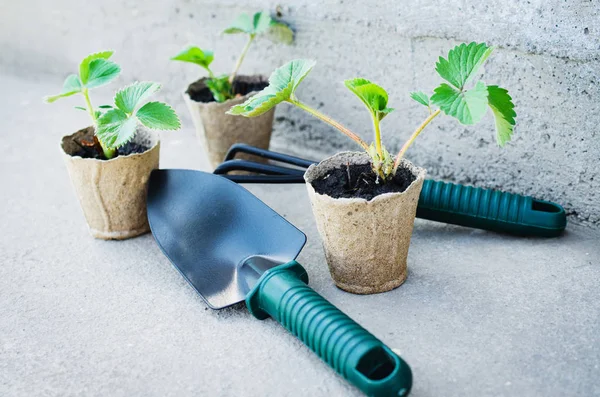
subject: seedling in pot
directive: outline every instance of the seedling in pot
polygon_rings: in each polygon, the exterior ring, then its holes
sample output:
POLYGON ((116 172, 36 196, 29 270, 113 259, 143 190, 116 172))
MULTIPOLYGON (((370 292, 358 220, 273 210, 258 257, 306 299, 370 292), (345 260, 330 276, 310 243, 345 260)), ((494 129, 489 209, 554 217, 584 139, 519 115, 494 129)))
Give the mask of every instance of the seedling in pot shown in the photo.
POLYGON ((345 81, 345 85, 364 103, 372 118, 374 134, 374 142, 369 144, 343 125, 299 100, 296 95, 297 88, 316 63, 310 60, 294 60, 275 70, 269 78, 269 86, 242 104, 232 107, 228 113, 248 117, 259 116, 282 102, 287 102, 304 110, 337 129, 360 145, 369 155, 372 168, 378 179, 378 183, 390 181, 395 175, 408 148, 428 124, 442 112, 457 119, 461 123, 467 125, 475 124, 481 120, 489 107, 492 111, 496 122, 496 140, 501 147, 511 139, 516 116, 512 99, 506 90, 495 85, 487 85, 481 81, 468 85, 477 74, 480 67, 492 52, 493 48, 483 43, 460 44, 451 50, 446 58, 440 57, 436 65, 436 71, 446 81, 434 89, 434 93, 430 96, 420 91, 411 93, 411 98, 428 108, 428 116, 415 130, 394 159, 387 150, 381 140, 380 122, 395 109, 388 107, 388 94, 382 87, 364 78, 356 78, 345 81))
POLYGON ((276 70, 270 77, 268 87, 242 104, 231 107, 229 114, 251 117, 258 116, 281 102, 287 102, 302 109, 339 130, 360 145, 366 153, 339 153, 309 167, 304 175, 315 221, 321 236, 331 275, 337 286, 347 291, 360 294, 381 293, 400 286, 408 276, 408 251, 418 202, 426 171, 402 159, 405 153, 415 139, 432 120, 443 112, 458 119, 462 124, 473 124, 480 121, 489 105, 496 116, 499 143, 504 144, 512 135, 515 115, 511 99, 505 90, 479 82, 469 89, 466 84, 477 74, 477 70, 493 50, 484 44, 461 44, 450 51, 447 58, 440 58, 436 68, 441 77, 449 83, 439 84, 431 97, 421 92, 411 94, 412 98, 427 107, 429 114, 413 133, 395 158, 382 146, 380 122, 394 110, 388 106, 388 94, 383 88, 364 78, 347 79, 344 84, 363 102, 372 118, 374 137, 373 143, 369 144, 343 125, 300 101, 296 95, 298 86, 314 66, 316 62, 304 60, 293 61, 276 70))
POLYGON ((87 111, 91 118, 95 132, 95 139, 105 159, 111 159, 118 155, 118 149, 124 146, 134 138, 139 123, 150 129, 163 130, 177 130, 180 126, 179 118, 170 106, 161 102, 145 102, 149 97, 161 88, 160 84, 152 82, 137 82, 122 89, 117 92, 114 99, 114 105, 102 105, 97 108, 93 107, 89 93, 90 89, 96 88, 107 84, 116 78, 120 72, 120 66, 109 60, 114 51, 104 51, 88 55, 80 64, 78 74, 71 74, 66 78, 61 93, 43 98, 47 103, 51 103, 59 99, 79 94, 83 96, 85 103, 85 107, 75 107, 81 110, 87 111))
POLYGON ((256 38, 264 36, 271 39, 272 41, 287 44, 291 44, 293 40, 293 31, 284 23, 274 20, 267 11, 262 11, 254 14, 252 17, 244 13, 237 17, 231 25, 222 32, 225 34, 242 34, 247 36, 247 42, 237 60, 234 68, 231 74, 217 75, 213 72, 210 66, 214 59, 214 55, 213 51, 200 48, 196 46, 190 46, 172 58, 174 60, 193 63, 200 66, 207 71, 209 77, 206 80, 206 85, 210 90, 216 102, 223 102, 236 96, 232 86, 234 80, 251 45, 256 38))

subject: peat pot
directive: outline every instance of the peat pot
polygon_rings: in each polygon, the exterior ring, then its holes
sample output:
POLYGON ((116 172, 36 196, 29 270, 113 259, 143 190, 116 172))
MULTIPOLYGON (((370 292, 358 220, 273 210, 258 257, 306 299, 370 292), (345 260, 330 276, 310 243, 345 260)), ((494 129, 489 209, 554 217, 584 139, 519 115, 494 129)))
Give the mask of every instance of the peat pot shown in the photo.
POLYGON ((69 175, 91 233, 93 237, 103 239, 126 239, 148 232, 149 228, 146 212, 146 198, 147 184, 151 171, 158 168, 160 144, 157 133, 139 128, 132 142, 147 148, 144 152, 118 156, 109 160, 81 157, 81 148, 77 143, 82 139, 91 140, 93 136, 93 127, 89 127, 62 138, 63 155, 69 175))
MULTIPOLYGON (((213 168, 222 162, 229 148, 235 143, 244 143, 268 150, 271 136, 274 114, 274 108, 260 116, 251 118, 230 115, 226 113, 231 107, 242 103, 268 85, 267 80, 260 76, 238 76, 233 84, 233 91, 241 96, 220 103, 213 100, 212 94, 205 84, 206 78, 201 79, 189 85, 183 96, 192 117, 197 136, 206 153, 213 168)), ((238 158, 244 158, 243 154, 238 158)))
POLYGON ((335 284, 341 289, 358 294, 370 294, 388 291, 401 285, 407 279, 407 258, 419 196, 426 173, 424 169, 415 166, 407 160, 403 160, 400 166, 405 168, 416 177, 403 192, 386 193, 378 195, 368 201, 363 198, 336 198, 315 192, 312 182, 329 174, 332 170, 354 164, 366 164, 370 162, 367 153, 342 152, 309 167, 305 175, 308 192, 317 227, 321 237, 329 269, 335 284))

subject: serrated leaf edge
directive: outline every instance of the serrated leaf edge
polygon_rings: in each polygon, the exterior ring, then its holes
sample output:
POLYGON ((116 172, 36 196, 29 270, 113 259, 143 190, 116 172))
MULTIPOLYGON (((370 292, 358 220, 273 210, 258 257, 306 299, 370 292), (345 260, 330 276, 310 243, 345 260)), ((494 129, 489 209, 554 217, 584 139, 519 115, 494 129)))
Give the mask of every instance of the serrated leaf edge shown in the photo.
POLYGON ((141 123, 145 127, 152 130, 167 130, 172 131, 177 130, 181 128, 181 121, 177 113, 173 107, 168 104, 164 102, 158 101, 149 101, 151 102, 146 102, 142 107, 150 103, 159 103, 163 105, 171 110, 175 116, 177 120, 177 126, 173 128, 155 128, 147 126, 137 117, 137 111, 139 111, 139 108, 136 112, 135 116, 139 123, 141 123))
MULTIPOLYGON (((462 91, 458 89, 454 86, 450 84, 446 83, 442 83, 434 89, 434 94, 430 97, 431 102, 440 107, 441 110, 448 116, 456 118, 461 124, 466 125, 473 125, 480 121, 483 115, 475 121, 470 111, 469 112, 469 116, 470 120, 464 123, 455 115, 448 113, 447 109, 451 109, 456 103, 459 98, 463 98, 463 101, 467 93, 474 91, 472 90, 468 90, 462 91), (452 90, 456 95, 456 97, 445 109, 441 106, 446 105, 434 100, 435 96, 439 94, 438 91, 441 87, 445 86, 452 90)), ((486 105, 489 106, 489 101, 487 101, 487 86, 483 81, 479 81, 475 84, 474 88, 480 84, 483 84, 486 94, 486 105)))
POLYGON ((429 107, 431 103, 430 96, 421 91, 414 91, 409 94, 411 98, 412 99, 418 103, 423 105, 424 106, 429 107), (427 102, 425 103, 422 101, 421 94, 425 96, 427 98, 427 102))
MULTIPOLYGON (((138 121, 136 116, 134 115, 129 115, 125 114, 128 116, 126 120, 133 119, 131 118, 135 119, 136 123, 135 129, 133 133, 130 135, 128 139, 119 145, 117 146, 113 146, 107 145, 107 143, 101 139, 101 138, 98 134, 98 130, 95 134, 99 141, 104 145, 111 149, 118 149, 122 147, 133 140, 137 132, 138 121)), ((103 115, 107 113, 109 112, 105 112, 103 115)), ((118 109, 121 111, 123 110, 118 109)), ((116 109, 111 109, 114 110, 116 109)))
MULTIPOLYGON (((439 56, 435 69, 440 76, 454 87, 460 91, 464 91, 464 87, 474 76, 474 72, 479 69, 495 49, 493 46, 489 46, 484 42, 478 43, 474 41, 467 43, 462 43, 449 50, 445 59, 443 56, 439 56), (451 66, 457 74, 458 71, 453 63, 450 62, 451 53, 452 54, 460 49, 463 53, 465 48, 472 47, 470 46, 477 47, 483 46, 485 49, 481 59, 476 64, 472 65, 470 74, 465 79, 461 86, 460 81, 452 81, 448 80, 442 76, 439 70, 440 66, 446 64, 451 66)), ((462 74, 459 78, 462 79, 462 74)))
POLYGON ((497 144, 501 147, 505 146, 509 142, 511 141, 514 133, 514 128, 516 124, 516 119, 517 115, 515 110, 515 106, 511 96, 506 88, 495 85, 487 85, 488 93, 488 105, 492 112, 494 116, 495 127, 496 133, 496 138, 497 144), (510 110, 512 113, 508 119, 503 113, 499 111, 497 107, 493 106, 489 100, 489 90, 490 86, 502 91, 507 95, 509 101, 512 106, 510 110), (509 126, 510 131, 508 139, 502 139, 499 132, 498 125, 498 118, 502 118, 509 126))
POLYGON ((108 60, 114 54, 114 50, 104 50, 102 51, 98 51, 90 54, 83 58, 80 62, 78 68, 78 73, 77 73, 80 79, 82 85, 85 86, 87 83, 87 79, 86 77, 86 82, 84 84, 81 74, 81 66, 85 63, 83 62, 87 62, 88 68, 88 73, 89 71, 89 65, 93 60, 98 59, 103 59, 108 60), (101 54, 105 54, 106 53, 110 53, 109 55, 104 58, 105 57, 100 57, 101 54))
POLYGON ((260 93, 255 95, 247 100, 243 103, 238 105, 233 106, 225 113, 227 114, 237 116, 237 115, 245 117, 254 117, 259 116, 265 113, 280 103, 289 99, 291 94, 293 91, 293 81, 290 81, 285 89, 281 90, 276 93, 266 94, 262 96, 273 95, 269 100, 263 102, 259 105, 251 110, 246 110, 245 108, 250 105, 253 100, 257 99, 260 93), (274 106, 269 106, 271 101, 281 99, 274 106), (244 110, 241 113, 235 113, 238 109, 244 110))
POLYGON ((108 84, 118 77, 120 74, 122 70, 121 66, 115 62, 112 61, 107 59, 99 58, 91 61, 90 64, 96 61, 101 60, 109 64, 116 66, 117 70, 117 71, 114 77, 108 81, 103 83, 102 84, 91 87, 89 85, 90 82, 89 77, 89 69, 88 72, 88 80, 84 85, 80 78, 79 76, 80 82, 82 82, 82 88, 86 88, 90 89, 94 88, 98 88, 108 84))
POLYGON ((152 95, 158 92, 162 89, 162 84, 160 83, 155 82, 151 81, 136 81, 134 82, 129 84, 123 87, 116 91, 113 97, 114 108, 117 108, 127 114, 133 114, 137 112, 142 105, 128 113, 124 110, 118 107, 116 101, 117 96, 118 94, 126 89, 136 85, 137 84, 146 83, 157 84, 158 88, 150 95, 152 95))

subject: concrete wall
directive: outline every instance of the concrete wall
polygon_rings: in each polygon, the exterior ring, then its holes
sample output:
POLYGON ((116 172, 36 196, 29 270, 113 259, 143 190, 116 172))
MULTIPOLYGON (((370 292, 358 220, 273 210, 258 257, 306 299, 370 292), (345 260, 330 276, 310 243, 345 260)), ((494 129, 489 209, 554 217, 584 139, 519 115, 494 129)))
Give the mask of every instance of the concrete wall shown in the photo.
MULTIPOLYGON (((575 220, 600 227, 600 130, 600 3, 596 0, 465 1, 404 0, 372 2, 360 0, 316 1, 301 0, 280 5, 283 17, 298 33, 293 47, 276 46, 266 41, 256 42, 241 70, 247 73, 269 73, 275 67, 293 58, 308 57, 318 60, 318 64, 299 92, 299 97, 348 125, 366 138, 371 137, 370 122, 359 101, 343 88, 342 79, 359 76, 374 80, 390 92, 390 106, 398 109, 383 122, 383 134, 389 149, 396 150, 425 116, 423 109, 408 98, 409 90, 432 90, 440 80, 433 69, 436 59, 460 41, 484 41, 498 48, 485 66, 484 81, 508 87, 517 105, 518 123, 513 141, 502 150, 495 145, 491 115, 478 126, 467 128, 446 117, 436 120, 408 153, 408 157, 427 168, 432 176, 528 194, 562 203, 575 220)), ((165 95, 185 117, 186 126, 191 126, 178 92, 202 73, 192 65, 171 62, 167 59, 189 42, 216 50, 215 70, 228 72, 244 42, 241 37, 225 37, 218 34, 238 13, 274 8, 278 3, 267 1, 158 1, 100 1, 34 0, 15 2, 3 1, 0 29, 1 71, 41 80, 54 79, 58 90, 63 76, 75 70, 78 60, 91 51, 109 48, 117 50, 115 60, 123 65, 122 83, 137 79, 162 81, 165 95)), ((283 106, 278 109, 274 147, 316 158, 354 147, 351 141, 298 110, 283 106)), ((102 89, 113 90, 117 85, 102 89)))

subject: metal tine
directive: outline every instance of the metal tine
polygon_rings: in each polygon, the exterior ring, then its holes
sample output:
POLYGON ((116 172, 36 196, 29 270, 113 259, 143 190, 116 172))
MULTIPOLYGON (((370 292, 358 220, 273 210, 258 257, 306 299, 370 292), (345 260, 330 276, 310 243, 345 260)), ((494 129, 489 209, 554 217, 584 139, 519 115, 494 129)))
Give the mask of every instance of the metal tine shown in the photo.
POLYGON ((213 173, 221 175, 233 171, 249 171, 271 176, 276 175, 297 175, 302 176, 305 172, 302 170, 289 168, 268 164, 264 164, 246 160, 237 160, 229 160, 224 162, 217 166, 213 173))
POLYGON ((236 183, 245 183, 249 184, 253 183, 268 184, 285 184, 296 183, 301 184, 305 183, 303 176, 301 175, 222 175, 223 177, 228 179, 236 183))
POLYGON ((313 161, 285 154, 262 149, 246 144, 233 144, 230 148, 224 159, 226 161, 234 159, 237 153, 244 153, 292 165, 303 168, 307 168, 311 165, 319 162, 313 161))
POLYGON ((318 162, 308 160, 293 156, 258 148, 247 144, 234 144, 230 148, 225 157, 223 162, 214 170, 214 174, 218 174, 236 183, 268 183, 275 184, 304 183, 303 175, 306 168, 318 162), (286 167, 275 165, 258 163, 254 161, 234 159, 238 153, 244 153, 290 165, 302 168, 302 169, 286 167), (247 171, 259 173, 264 175, 226 175, 232 171, 247 171))

